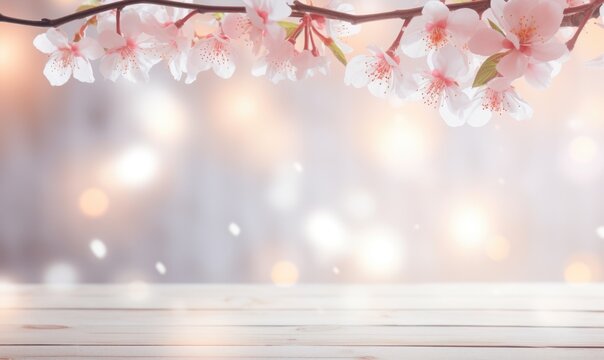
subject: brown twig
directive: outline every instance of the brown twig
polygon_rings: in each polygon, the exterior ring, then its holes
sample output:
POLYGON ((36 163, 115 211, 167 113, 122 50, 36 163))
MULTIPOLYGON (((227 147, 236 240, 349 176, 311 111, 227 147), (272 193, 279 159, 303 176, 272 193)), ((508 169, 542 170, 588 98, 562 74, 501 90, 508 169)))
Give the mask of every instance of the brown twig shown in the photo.
MULTIPOLYGON (((101 13, 139 4, 145 4, 165 6, 176 8, 190 9, 196 13, 245 13, 246 9, 242 6, 218 6, 198 4, 167 0, 123 0, 112 3, 102 5, 53 19, 44 18, 39 20, 33 20, 10 17, 0 13, 0 22, 37 27, 57 27, 80 19, 84 19, 101 13)), ((339 20, 355 24, 392 19, 409 19, 421 15, 422 7, 369 14, 356 15, 305 4, 295 0, 292 6, 292 17, 302 17, 306 14, 318 15, 330 19, 339 20)), ((579 26, 584 16, 579 16, 593 9, 595 3, 601 4, 603 0, 596 0, 591 3, 565 9, 565 17, 562 24, 568 26, 579 26)), ((490 0, 478 0, 446 5, 452 10, 464 8, 472 9, 481 13, 490 7, 490 0)), ((595 11, 592 16, 597 16, 599 12, 595 11)))

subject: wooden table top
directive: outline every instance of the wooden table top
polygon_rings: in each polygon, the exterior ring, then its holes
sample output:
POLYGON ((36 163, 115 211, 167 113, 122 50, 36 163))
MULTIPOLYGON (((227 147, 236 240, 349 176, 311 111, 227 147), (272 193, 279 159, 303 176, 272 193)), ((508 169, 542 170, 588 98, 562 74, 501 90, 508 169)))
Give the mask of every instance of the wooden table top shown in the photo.
POLYGON ((301 285, 289 288, 280 288, 269 285, 141 285, 80 285, 70 288, 55 288, 36 285, 23 285, 0 288, 0 359, 267 359, 604 359, 604 284, 579 285, 547 284, 313 285, 301 285))

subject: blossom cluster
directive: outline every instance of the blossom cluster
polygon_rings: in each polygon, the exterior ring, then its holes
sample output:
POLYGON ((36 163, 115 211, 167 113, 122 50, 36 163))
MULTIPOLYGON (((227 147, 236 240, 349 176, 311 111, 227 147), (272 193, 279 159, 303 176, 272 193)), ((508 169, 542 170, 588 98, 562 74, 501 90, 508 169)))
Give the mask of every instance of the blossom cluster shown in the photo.
MULTIPOLYGON (((292 13, 292 4, 287 0, 243 0, 245 13, 220 13, 202 14, 197 11, 167 6, 138 4, 103 12, 87 18, 72 39, 60 29, 52 28, 34 38, 35 47, 50 56, 43 73, 54 86, 64 85, 71 77, 83 82, 94 82, 94 77, 91 61, 100 60, 100 74, 113 81, 123 78, 133 82, 147 81, 152 67, 163 62, 175 80, 193 83, 201 72, 210 71, 227 80, 235 73, 237 62, 234 47, 238 43, 248 44, 256 59, 251 72, 256 76, 264 76, 274 83, 286 80, 296 81, 327 73, 335 59, 346 66, 344 82, 357 88, 367 87, 370 93, 378 97, 396 97, 406 100, 420 100, 437 109, 445 122, 451 126, 469 125, 482 127, 495 114, 507 113, 515 119, 530 118, 532 109, 518 94, 514 85, 519 78, 538 88, 546 87, 568 56, 567 42, 579 29, 568 30, 561 27, 566 9, 591 4, 600 6, 601 0, 492 0, 487 10, 478 12, 470 7, 450 7, 438 0, 416 0, 423 9, 420 15, 405 20, 400 32, 389 47, 368 46, 367 53, 354 56, 348 62, 346 54, 353 51, 345 39, 360 32, 360 26, 345 21, 311 13, 292 13), (196 23, 200 21, 205 22, 205 32, 196 23)), ((324 7, 342 13, 353 13, 354 7, 338 0, 330 0, 324 7)), ((81 9, 92 8, 116 1, 89 0, 81 9)), ((593 63, 604 63, 603 57, 593 63)))

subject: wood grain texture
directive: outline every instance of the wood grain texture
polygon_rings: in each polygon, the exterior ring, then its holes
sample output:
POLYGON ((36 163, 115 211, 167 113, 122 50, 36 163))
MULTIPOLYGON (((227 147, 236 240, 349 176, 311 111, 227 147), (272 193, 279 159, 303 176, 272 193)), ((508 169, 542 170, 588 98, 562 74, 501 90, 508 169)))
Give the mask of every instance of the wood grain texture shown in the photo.
POLYGON ((575 286, 547 284, 508 285, 504 284, 437 285, 310 285, 282 288, 266 285, 85 285, 70 288, 51 288, 29 284, 0 290, 0 359, 308 359, 604 359, 604 285, 575 286))

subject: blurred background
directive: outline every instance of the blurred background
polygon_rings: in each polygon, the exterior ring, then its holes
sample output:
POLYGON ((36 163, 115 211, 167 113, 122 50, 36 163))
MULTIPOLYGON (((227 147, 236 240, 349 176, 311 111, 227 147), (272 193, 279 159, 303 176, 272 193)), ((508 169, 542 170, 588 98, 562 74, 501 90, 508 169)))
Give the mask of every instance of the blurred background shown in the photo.
MULTIPOLYGON (((96 83, 92 86, 73 81, 60 88, 51 88, 42 72, 47 57, 32 46, 33 37, 44 30, 0 23, 0 281, 62 283, 95 282, 272 282, 279 285, 315 282, 604 281, 604 70, 585 66, 585 62, 604 52, 604 31, 591 23, 551 88, 539 92, 519 82, 519 91, 535 109, 534 119, 520 123, 507 117, 496 118, 484 128, 448 128, 432 108, 373 98, 366 89, 359 90, 343 85, 343 67, 333 61, 332 74, 297 83, 274 84, 250 75, 251 58, 243 47, 237 73, 227 82, 206 71, 191 86, 173 81, 164 65, 154 67, 149 84, 112 83, 102 79, 95 64, 96 83)), ((73 11, 79 1, 0 0, 0 13, 27 18, 56 17, 73 11)), ((396 21, 364 25, 362 34, 349 41, 359 52, 369 43, 389 46, 400 24, 396 21)), ((361 13, 403 6, 405 1, 351 1, 361 13)), ((65 27, 70 33, 78 23, 65 27)))

